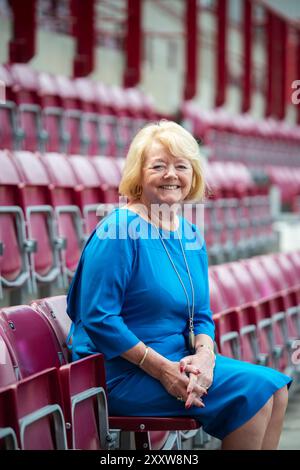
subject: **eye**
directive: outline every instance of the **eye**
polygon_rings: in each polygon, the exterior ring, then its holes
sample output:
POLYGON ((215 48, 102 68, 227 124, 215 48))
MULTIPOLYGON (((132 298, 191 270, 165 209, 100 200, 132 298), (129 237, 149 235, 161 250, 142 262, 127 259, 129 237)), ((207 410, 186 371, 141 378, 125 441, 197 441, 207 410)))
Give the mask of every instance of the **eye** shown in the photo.
POLYGON ((161 170, 165 168, 165 166, 164 165, 156 164, 158 165, 154 165, 152 168, 152 169, 157 170, 161 170))
POLYGON ((190 168, 186 165, 182 164, 178 165, 175 167, 181 170, 186 170, 190 168))

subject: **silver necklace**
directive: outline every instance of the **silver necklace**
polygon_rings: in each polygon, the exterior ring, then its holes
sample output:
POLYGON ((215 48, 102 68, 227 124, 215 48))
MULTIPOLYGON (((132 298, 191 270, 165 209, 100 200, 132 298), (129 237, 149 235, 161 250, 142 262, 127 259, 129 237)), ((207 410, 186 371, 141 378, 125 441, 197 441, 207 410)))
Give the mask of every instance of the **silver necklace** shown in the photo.
POLYGON ((189 268, 187 261, 182 243, 177 228, 176 231, 180 244, 181 249, 185 263, 191 287, 192 295, 192 307, 190 306, 190 302, 188 294, 182 279, 169 252, 157 226, 153 224, 155 227, 159 236, 161 242, 165 250, 182 286, 186 296, 189 315, 189 348, 192 354, 195 352, 195 345, 194 322, 194 303, 195 305, 194 296, 194 289, 192 280, 189 268))

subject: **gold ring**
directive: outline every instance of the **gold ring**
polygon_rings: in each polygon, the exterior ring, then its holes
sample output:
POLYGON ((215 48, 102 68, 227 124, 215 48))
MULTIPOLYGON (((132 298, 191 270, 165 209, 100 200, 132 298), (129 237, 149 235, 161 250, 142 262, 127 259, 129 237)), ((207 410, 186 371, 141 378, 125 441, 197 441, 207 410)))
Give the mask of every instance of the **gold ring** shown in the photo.
POLYGON ((184 401, 182 397, 180 396, 175 397, 178 399, 176 400, 183 401, 184 401))

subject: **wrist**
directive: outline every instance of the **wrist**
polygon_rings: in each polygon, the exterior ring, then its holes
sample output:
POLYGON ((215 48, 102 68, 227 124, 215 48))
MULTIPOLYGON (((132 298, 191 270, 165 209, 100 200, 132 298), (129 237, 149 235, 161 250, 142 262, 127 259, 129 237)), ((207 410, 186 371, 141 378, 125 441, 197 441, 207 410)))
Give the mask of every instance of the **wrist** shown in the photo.
POLYGON ((196 346, 195 355, 200 355, 207 354, 213 358, 215 361, 215 354, 213 349, 214 348, 209 345, 203 344, 199 344, 201 345, 196 346))
POLYGON ((149 347, 145 358, 144 361, 139 361, 143 363, 138 366, 147 373, 156 379, 160 380, 162 374, 167 367, 170 361, 156 352, 156 351, 149 347))

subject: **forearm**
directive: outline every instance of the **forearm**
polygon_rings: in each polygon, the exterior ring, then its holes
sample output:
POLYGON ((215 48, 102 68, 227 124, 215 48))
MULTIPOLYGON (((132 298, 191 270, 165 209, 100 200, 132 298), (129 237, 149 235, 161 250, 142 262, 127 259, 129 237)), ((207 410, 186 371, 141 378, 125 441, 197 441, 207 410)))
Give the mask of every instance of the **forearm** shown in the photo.
POLYGON ((214 343, 211 337, 205 334, 200 334, 196 336, 195 341, 195 353, 196 355, 207 356, 209 359, 209 363, 211 360, 213 365, 215 363, 214 344, 214 343))
POLYGON ((214 343, 211 337, 205 334, 197 334, 195 338, 195 348, 196 352, 200 352, 198 351, 201 350, 202 347, 209 348, 213 351, 214 349, 214 343))
MULTIPOLYGON (((159 379, 161 375, 161 372, 165 365, 170 362, 164 357, 148 346, 148 351, 144 361, 140 367, 148 374, 157 379, 159 379)), ((120 356, 138 366, 145 355, 146 345, 140 341, 139 343, 130 349, 125 352, 120 356)))

